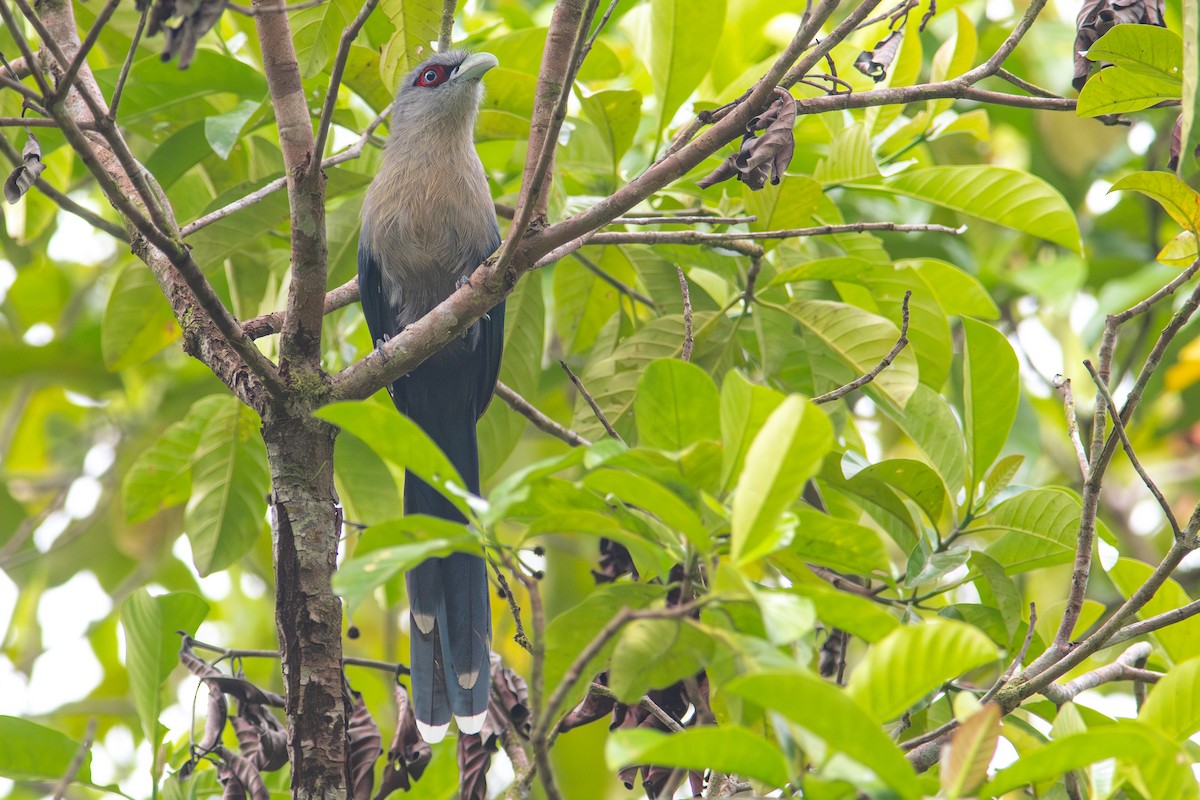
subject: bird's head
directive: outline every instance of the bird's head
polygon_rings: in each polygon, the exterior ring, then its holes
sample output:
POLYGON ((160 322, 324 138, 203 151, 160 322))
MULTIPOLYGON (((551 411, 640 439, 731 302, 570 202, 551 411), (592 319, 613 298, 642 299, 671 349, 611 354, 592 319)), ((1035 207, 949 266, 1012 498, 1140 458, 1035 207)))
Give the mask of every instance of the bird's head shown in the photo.
POLYGON ((488 53, 468 53, 464 51, 452 51, 433 55, 408 74, 398 88, 393 115, 393 126, 409 121, 442 127, 460 124, 472 127, 483 94, 482 75, 499 64, 496 57, 488 53))

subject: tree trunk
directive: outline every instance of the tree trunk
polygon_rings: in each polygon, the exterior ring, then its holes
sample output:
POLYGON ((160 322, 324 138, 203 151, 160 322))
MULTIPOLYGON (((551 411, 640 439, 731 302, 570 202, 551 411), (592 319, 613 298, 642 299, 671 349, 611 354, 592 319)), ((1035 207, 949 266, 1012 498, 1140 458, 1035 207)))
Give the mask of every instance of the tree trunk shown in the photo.
POLYGON ((347 797, 346 700, 343 692, 341 604, 332 592, 331 581, 335 566, 342 519, 333 479, 333 457, 336 428, 313 418, 282 417, 265 419, 262 432, 266 444, 272 479, 271 504, 276 592, 276 615, 286 692, 290 758, 292 767, 292 796, 298 800, 335 800, 347 797))

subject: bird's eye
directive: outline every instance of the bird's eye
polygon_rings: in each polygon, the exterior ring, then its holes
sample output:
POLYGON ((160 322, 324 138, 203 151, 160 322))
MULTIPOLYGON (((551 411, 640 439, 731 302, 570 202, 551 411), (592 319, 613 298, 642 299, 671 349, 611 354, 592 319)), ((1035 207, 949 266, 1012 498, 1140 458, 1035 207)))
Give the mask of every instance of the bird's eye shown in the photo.
POLYGON ((435 65, 425 69, 419 74, 415 83, 418 86, 429 87, 436 86, 444 82, 446 78, 445 67, 435 65))

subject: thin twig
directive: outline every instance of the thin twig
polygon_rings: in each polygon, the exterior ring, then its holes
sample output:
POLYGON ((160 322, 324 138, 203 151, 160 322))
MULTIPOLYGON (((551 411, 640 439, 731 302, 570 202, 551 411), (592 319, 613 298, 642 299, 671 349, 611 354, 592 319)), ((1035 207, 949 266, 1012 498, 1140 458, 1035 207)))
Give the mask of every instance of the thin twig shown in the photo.
POLYGON ((1051 384, 1063 394, 1064 407, 1068 428, 1068 435, 1075 449, 1081 472, 1082 478, 1086 483, 1089 472, 1088 457, 1080 435, 1070 379, 1060 375, 1056 375, 1051 384))
POLYGON ((439 53, 447 52, 451 46, 452 40, 454 19, 457 8, 457 0, 443 0, 443 7, 440 22, 438 42, 437 48, 439 53))
POLYGON ((57 89, 57 98, 64 98, 71 89, 78 72, 102 30, 116 10, 119 0, 108 0, 97 16, 94 23, 68 67, 58 82, 57 89))
POLYGON ((303 2, 277 7, 268 7, 260 9, 249 7, 232 2, 227 3, 227 9, 244 16, 253 17, 262 14, 278 13, 282 12, 286 13, 316 7, 326 2, 328 0, 307 0, 303 2))
POLYGON ((681 361, 690 362, 694 345, 693 330, 693 313, 688 282, 686 276, 681 267, 676 264, 676 270, 681 290, 683 305, 684 337, 681 350, 681 361))
POLYGON ((1112 418, 1114 428, 1133 467, 1158 503, 1170 525, 1176 540, 1182 536, 1182 532, 1170 506, 1160 490, 1148 474, 1135 453, 1119 411, 1108 387, 1100 377, 1091 361, 1086 358, 1083 362, 1108 407, 1109 413, 1112 418))
POLYGON ((140 39, 143 33, 150 6, 148 3, 140 16, 134 35, 112 95, 108 115, 111 120, 116 120, 118 106, 139 45, 140 39))
MULTIPOLYGON (((243 331, 250 339, 256 339, 279 332, 283 323, 285 315, 283 311, 274 311, 248 320, 242 324, 243 331)), ((325 297, 324 313, 328 314, 350 305, 359 299, 357 276, 338 287, 328 292, 325 297)))
MULTIPOLYGON (((278 650, 228 648, 204 642, 187 635, 186 641, 196 648, 202 649, 220 654, 224 658, 234 659, 245 658, 260 658, 274 660, 279 660, 281 656, 278 650)), ((379 670, 391 674, 409 675, 409 668, 403 663, 356 657, 342 657, 343 665, 357 666, 379 670)))
POLYGON ((936 224, 906 224, 890 222, 858 222, 852 223, 777 230, 733 232, 708 232, 691 230, 679 231, 607 231, 598 233, 590 240, 591 244, 698 244, 719 245, 727 242, 769 240, 875 231, 910 232, 928 232, 961 235, 967 231, 967 226, 952 227, 936 224))
POLYGON ((525 632, 521 616, 521 610, 504 574, 495 562, 489 559, 501 591, 508 604, 515 626, 515 633, 512 640, 527 651, 532 652, 532 645, 525 632))
POLYGON ((1029 617, 1026 634, 1022 644, 1017 653, 1006 670, 980 699, 980 705, 985 704, 993 699, 996 695, 1019 671, 1031 645, 1035 632, 1035 625, 1037 620, 1036 605, 1033 601, 1029 603, 1029 617))
POLYGON ((359 32, 377 5, 379 0, 364 0, 358 14, 342 32, 337 53, 330 72, 330 79, 314 144, 313 152, 319 160, 322 157, 328 137, 345 67, 351 47, 359 32))
POLYGON ((677 224, 740 224, 756 222, 758 218, 754 215, 728 217, 699 215, 669 215, 665 214, 653 215, 640 215, 628 214, 611 220, 607 225, 654 225, 677 224))
POLYGON ((496 385, 495 394, 515 411, 525 417, 539 429, 563 441, 572 447, 581 446, 589 446, 591 442, 574 431, 564 426, 547 416, 514 390, 499 380, 496 385))
POLYGON ((59 127, 57 122, 52 119, 47 119, 0 116, 0 127, 42 128, 55 128, 59 127))
POLYGON ((1062 96, 1031 83, 1022 79, 1005 69, 1000 68, 996 70, 995 76, 1002 79, 1034 96, 1046 98, 1055 98, 1062 99, 1062 96))
POLYGON ((30 87, 25 85, 15 78, 0 74, 0 88, 8 88, 20 94, 27 100, 35 102, 42 99, 42 95, 30 87))
POLYGON ((872 381, 885 369, 892 364, 895 359, 908 344, 907 336, 910 318, 909 309, 909 302, 912 293, 910 289, 905 294, 902 304, 902 315, 900 335, 896 342, 887 355, 874 367, 870 371, 851 382, 812 399, 813 404, 823 404, 842 398, 872 381))
POLYGON ((586 44, 583 51, 583 58, 587 56, 601 32, 606 26, 608 22, 615 10, 620 0, 610 0, 609 4, 586 44))
MULTIPOLYGON (((287 180, 286 176, 271 181, 259 189, 244 196, 182 227, 180 231, 182 237, 186 238, 201 229, 261 201, 273 193, 286 187, 287 180)), ((341 152, 321 161, 321 168, 325 169, 358 158, 374 132, 390 113, 393 104, 389 104, 368 125, 358 140, 341 152)))
POLYGON ((564 361, 560 360, 560 365, 567 373, 571 380, 609 436, 622 444, 626 443, 609 421, 580 379, 564 361))
POLYGON ((649 297, 624 283, 601 268, 595 262, 578 252, 571 254, 585 267, 599 278, 630 298, 652 309, 657 309, 657 304, 649 297))
POLYGON ((1190 618, 1200 613, 1200 599, 1175 609, 1156 615, 1126 626, 1118 630, 1108 641, 1105 646, 1111 647, 1142 635, 1146 635, 1190 618))
POLYGON ((46 77, 22 30, 18 25, 16 19, 9 9, 6 0, 0 0, 0 15, 22 54, 25 63, 34 78, 43 97, 49 97, 53 95, 53 90, 46 77))
POLYGON ((52 800, 62 800, 65 796, 68 788, 78 774, 90 752, 97 727, 97 718, 89 718, 83 739, 71 760, 66 771, 62 776, 52 796, 52 800))

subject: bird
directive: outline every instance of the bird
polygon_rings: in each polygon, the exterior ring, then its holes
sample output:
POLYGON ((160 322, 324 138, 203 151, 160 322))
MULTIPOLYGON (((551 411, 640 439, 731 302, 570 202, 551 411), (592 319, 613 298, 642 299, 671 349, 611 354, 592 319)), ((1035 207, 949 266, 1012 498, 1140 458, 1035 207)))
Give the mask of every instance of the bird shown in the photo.
MULTIPOLYGON (((358 257, 358 280, 363 314, 373 342, 379 345, 414 323, 469 280, 471 273, 498 248, 501 240, 485 173, 473 141, 474 124, 483 96, 482 76, 499 63, 490 53, 453 51, 434 54, 406 76, 397 88, 385 153, 363 201, 358 257)), ((425 560, 406 574, 410 611, 410 673, 413 704, 419 734, 431 744, 444 738, 453 715, 461 733, 479 733, 486 715, 489 693, 491 624, 486 564, 480 554, 459 552, 425 560)), ((420 426, 448 457, 472 494, 479 495, 480 483, 476 424, 489 404, 498 377, 503 345, 504 301, 388 389, 396 408, 420 426)), ((465 523, 460 511, 434 488, 409 472, 405 479, 403 502, 405 515, 422 514, 465 523)))

